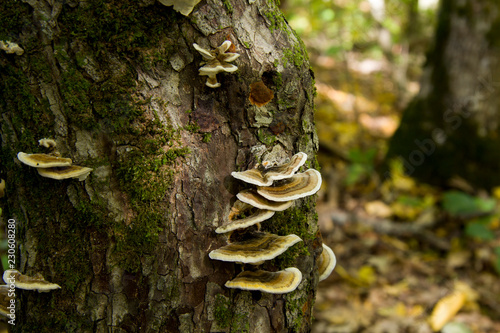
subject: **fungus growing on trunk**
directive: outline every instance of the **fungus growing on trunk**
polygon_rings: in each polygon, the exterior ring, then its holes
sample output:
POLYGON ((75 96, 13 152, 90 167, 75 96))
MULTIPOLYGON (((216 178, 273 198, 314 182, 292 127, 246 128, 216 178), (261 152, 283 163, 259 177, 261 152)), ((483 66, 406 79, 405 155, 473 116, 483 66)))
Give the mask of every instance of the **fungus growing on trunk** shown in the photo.
POLYGON ((229 215, 229 219, 230 223, 224 225, 219 227, 214 231, 217 233, 224 233, 238 229, 247 228, 251 226, 266 220, 272 217, 276 212, 269 210, 255 209, 254 207, 237 200, 233 206, 232 210, 232 214, 229 215), (250 215, 238 219, 238 217, 248 212, 250 215))
POLYGON ((297 170, 304 164, 307 159, 307 154, 300 152, 291 157, 290 162, 277 166, 266 166, 270 163, 264 162, 256 168, 238 172, 232 172, 231 175, 235 178, 254 185, 261 186, 271 186, 274 180, 279 180, 292 177, 297 170))
POLYGON ((55 149, 57 145, 57 144, 55 141, 55 140, 47 138, 43 138, 38 141, 40 146, 42 146, 46 148, 55 149))
POLYGON ((18 270, 12 269, 5 271, 3 275, 3 279, 5 283, 9 285, 14 284, 15 288, 27 290, 36 290, 39 292, 46 292, 57 289, 61 288, 59 285, 46 281, 40 273, 38 273, 33 277, 21 274, 18 270))
POLYGON ((298 268, 291 267, 277 272, 271 272, 262 270, 252 271, 242 271, 235 279, 226 282, 225 286, 229 288, 235 288, 245 290, 260 291, 275 294, 281 294, 290 292, 296 289, 302 280, 302 274, 298 268))
POLYGON ((258 193, 269 200, 281 202, 293 200, 314 194, 321 188, 321 175, 316 169, 308 169, 306 172, 294 175, 290 178, 282 180, 277 184, 267 187, 259 186, 257 190, 258 193))
POLYGON ((37 168, 43 168, 60 167, 69 166, 72 164, 72 160, 68 158, 64 158, 51 155, 38 153, 39 154, 29 154, 22 152, 17 153, 17 158, 23 163, 29 166, 37 168))
POLYGON ((92 168, 84 167, 73 165, 65 167, 43 168, 38 168, 37 170, 40 175, 44 177, 59 180, 73 178, 77 179, 81 181, 85 180, 93 169, 92 168))
POLYGON ((318 259, 319 281, 322 281, 326 279, 331 273, 334 269, 336 265, 336 258, 332 249, 323 243, 322 245, 323 249, 322 253, 321 254, 318 259))
POLYGON ((9 41, 0 41, 0 49, 5 51, 6 53, 11 54, 15 53, 17 55, 22 55, 24 52, 24 50, 16 43, 9 41))
POLYGON ((274 97, 273 91, 266 86, 262 81, 257 81, 259 82, 255 82, 250 85, 250 90, 249 99, 252 104, 257 106, 260 107, 265 105, 271 101, 274 97))
POLYGON ((251 232, 248 239, 238 242, 231 243, 225 246, 210 252, 208 256, 212 259, 232 262, 258 264, 264 261, 272 259, 285 252, 290 247, 298 242, 303 241, 300 237, 294 234, 284 236, 280 236, 269 233, 261 232, 251 232))
POLYGON ((228 63, 233 61, 240 56, 236 53, 226 52, 231 46, 233 42, 226 40, 217 48, 211 51, 206 50, 202 48, 197 44, 193 42, 193 47, 201 54, 204 60, 201 64, 202 66, 199 70, 199 75, 204 76, 208 76, 206 85, 212 88, 216 88, 222 85, 217 81, 216 74, 223 72, 231 73, 236 71, 239 67, 228 63))
POLYGON ((255 189, 248 189, 242 191, 237 194, 237 198, 241 201, 250 205, 257 208, 262 209, 274 211, 283 211, 290 207, 293 203, 293 201, 281 202, 277 202, 271 201, 258 194, 255 189))

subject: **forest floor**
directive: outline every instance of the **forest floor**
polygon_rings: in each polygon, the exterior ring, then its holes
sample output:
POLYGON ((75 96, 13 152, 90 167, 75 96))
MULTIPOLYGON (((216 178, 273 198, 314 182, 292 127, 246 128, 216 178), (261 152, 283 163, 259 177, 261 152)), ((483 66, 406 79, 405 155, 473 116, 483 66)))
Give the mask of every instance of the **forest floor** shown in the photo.
POLYGON ((418 83, 406 81, 404 93, 397 92, 387 65, 382 62, 364 63, 348 56, 341 62, 325 57, 311 55, 317 83, 316 117, 320 146, 318 157, 324 182, 317 204, 320 228, 324 243, 332 248, 337 258, 337 265, 330 277, 320 282, 314 312, 313 333, 348 333, 352 332, 381 333, 427 333, 433 332, 456 333, 500 333, 500 188, 491 193, 473 188, 462 179, 458 179, 446 189, 434 188, 404 175, 401 164, 396 162, 385 163, 384 156, 391 136, 396 129, 404 106, 418 90, 418 83))

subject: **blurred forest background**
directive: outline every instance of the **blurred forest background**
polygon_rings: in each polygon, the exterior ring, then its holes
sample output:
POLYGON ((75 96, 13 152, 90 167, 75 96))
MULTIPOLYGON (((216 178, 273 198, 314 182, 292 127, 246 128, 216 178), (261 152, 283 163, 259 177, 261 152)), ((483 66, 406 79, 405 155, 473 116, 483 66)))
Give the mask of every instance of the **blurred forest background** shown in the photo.
MULTIPOLYGON (((317 205, 323 241, 335 251, 338 266, 328 279, 320 283, 315 308, 314 332, 346 332, 395 333, 407 332, 482 333, 500 333, 500 189, 493 179, 486 178, 486 184, 457 170, 467 157, 458 144, 447 151, 459 159, 456 168, 448 166, 438 177, 447 181, 435 181, 430 177, 411 178, 412 167, 396 153, 388 153, 389 147, 398 145, 414 121, 408 118, 400 136, 394 137, 403 115, 419 93, 430 51, 445 53, 447 49, 432 45, 438 43, 440 3, 436 0, 282 0, 281 5, 288 21, 306 45, 316 80, 316 123, 320 143, 319 160, 325 182, 317 205)), ((492 95, 498 89, 493 77, 478 80, 487 83, 485 88, 492 95)), ((431 159, 415 162, 420 155, 410 155, 415 165, 432 168, 431 159)), ((457 10, 447 0, 443 11, 457 10)), ((476 154, 488 154, 474 146, 471 150, 476 154)), ((428 158, 435 151, 422 147, 428 158)), ((474 1, 455 1, 465 7, 474 1)), ((462 138, 472 134, 462 127, 462 138)), ((483 163, 480 156, 470 163, 483 163)), ((439 152, 436 163, 445 158, 439 152)), ((473 174, 487 174, 476 168, 473 174)))

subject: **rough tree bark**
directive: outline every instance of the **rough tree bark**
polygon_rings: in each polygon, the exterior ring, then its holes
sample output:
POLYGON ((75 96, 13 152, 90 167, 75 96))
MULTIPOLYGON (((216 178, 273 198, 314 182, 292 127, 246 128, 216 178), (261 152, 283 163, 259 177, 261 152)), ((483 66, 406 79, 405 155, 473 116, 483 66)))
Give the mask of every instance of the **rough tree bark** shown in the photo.
POLYGON ((421 91, 405 111, 400 126, 391 141, 387 158, 402 157, 407 172, 427 182, 443 185, 449 184, 450 179, 458 176, 477 186, 489 188, 500 184, 500 138, 498 134, 500 122, 499 76, 500 72, 500 32, 500 2, 492 0, 466 0, 460 1, 442 0, 433 50, 429 53, 421 85, 421 91))
POLYGON ((250 168, 264 157, 280 160, 302 150, 309 155, 308 166, 316 167, 314 155, 318 144, 313 121, 313 78, 304 48, 273 1, 202 0, 188 18, 155 1, 79 0, 7 0, 0 3, 0 40, 16 42, 25 50, 23 55, 0 53, 1 170, 7 183, 7 196, 2 200, 3 220, 16 219, 18 270, 31 276, 37 272, 63 288, 50 293, 17 292, 16 332, 308 332, 317 283, 316 258, 321 250, 313 198, 298 200, 294 206, 263 225, 263 229, 282 234, 295 233, 305 240, 263 267, 273 271, 294 265, 304 273, 298 290, 283 296, 227 289, 222 285, 243 269, 239 265, 209 260, 208 252, 225 244, 225 237, 214 233, 214 229, 223 223, 239 189, 247 187, 229 176, 232 171, 250 168), (73 158, 73 163, 94 168, 87 181, 68 180, 58 181, 40 177, 35 170, 17 161, 17 152, 45 152, 36 141, 45 137, 56 139, 61 156, 73 158), (195 42, 206 48, 215 48, 228 38, 236 45, 238 72, 217 75, 222 87, 213 90, 205 85, 206 77, 197 76, 202 58, 191 45, 195 42), (250 84, 261 80, 274 91, 275 98, 265 107, 252 106, 248 99, 250 84))

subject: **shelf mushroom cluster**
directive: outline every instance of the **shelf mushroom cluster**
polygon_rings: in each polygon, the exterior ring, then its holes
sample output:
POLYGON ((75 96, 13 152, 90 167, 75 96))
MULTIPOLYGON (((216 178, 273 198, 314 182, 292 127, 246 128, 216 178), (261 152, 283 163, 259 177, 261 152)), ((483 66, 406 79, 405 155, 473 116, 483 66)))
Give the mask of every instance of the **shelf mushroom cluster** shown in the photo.
MULTIPOLYGON (((229 244, 208 253, 211 259, 240 263, 259 265, 265 261, 270 260, 285 252, 288 248, 303 240, 298 236, 294 234, 282 236, 260 231, 260 223, 269 219, 278 211, 283 211, 292 206, 294 200, 315 194, 321 186, 321 175, 316 169, 310 169, 301 173, 296 173, 308 158, 305 153, 299 152, 291 158, 289 163, 277 166, 264 163, 256 168, 240 172, 232 172, 232 177, 256 186, 256 188, 247 189, 237 193, 237 198, 228 217, 229 222, 217 228, 215 233, 223 233, 234 232, 244 230, 235 237, 229 236, 229 244), (256 224, 257 230, 247 229, 256 224)), ((262 270, 252 271, 244 271, 235 278, 224 285, 229 288, 237 288, 245 290, 256 290, 278 294, 290 292, 296 289, 302 279, 301 271, 294 267, 290 267, 276 273, 262 270)), ((328 266, 332 261, 330 254, 334 254, 330 249, 321 260, 320 276, 328 276, 334 267, 328 266)))
POLYGON ((49 154, 41 153, 31 154, 20 152, 17 155, 18 160, 27 165, 36 168, 39 174, 43 177, 59 180, 73 178, 75 178, 81 181, 85 180, 93 169, 91 168, 72 165, 72 159, 60 157, 57 151, 55 151, 56 144, 54 140, 50 139, 42 139, 38 141, 40 145, 53 150, 53 152, 49 154))

